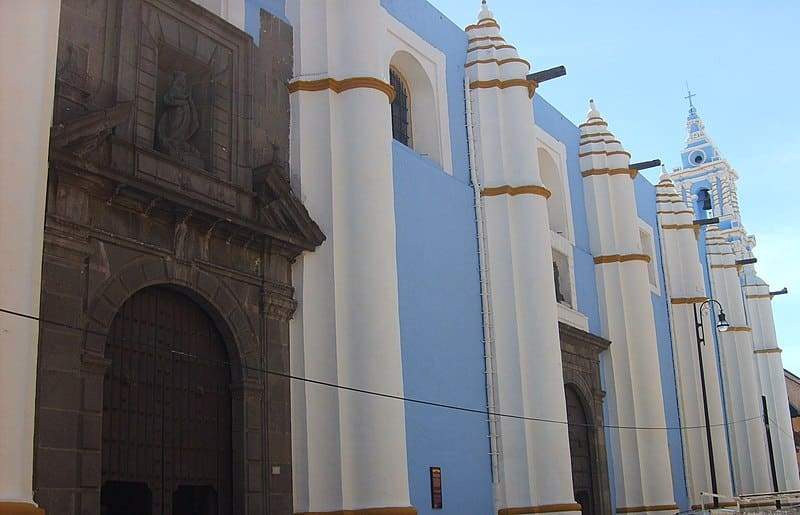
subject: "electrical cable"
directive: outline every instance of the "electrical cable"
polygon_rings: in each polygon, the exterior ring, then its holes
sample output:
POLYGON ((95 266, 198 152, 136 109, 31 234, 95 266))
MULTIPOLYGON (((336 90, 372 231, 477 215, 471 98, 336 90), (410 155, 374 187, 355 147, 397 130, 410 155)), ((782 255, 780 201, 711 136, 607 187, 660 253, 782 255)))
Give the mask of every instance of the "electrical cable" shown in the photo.
MULTIPOLYGON (((215 365, 230 367, 239 366, 243 369, 316 385, 393 400, 456 411, 517 420, 590 428, 649 431, 660 430, 684 430, 705 429, 706 425, 688 426, 649 426, 603 425, 571 423, 567 421, 489 411, 485 409, 479 409, 440 402, 430 401, 359 388, 298 376, 292 374, 241 364, 212 360, 205 360, 192 354, 172 349, 168 349, 172 355, 185 357, 215 365)), ((107 334, 72 325, 40 318, 35 316, 0 308, 0 312, 14 316, 97 335, 108 338, 107 334)), ((726 423, 710 424, 711 428, 728 426, 763 419, 761 415, 726 423)))
POLYGON ((779 423, 770 416, 769 419, 771 423, 770 428, 774 427, 776 428, 782 433, 794 441, 794 435, 789 433, 783 429, 779 423))

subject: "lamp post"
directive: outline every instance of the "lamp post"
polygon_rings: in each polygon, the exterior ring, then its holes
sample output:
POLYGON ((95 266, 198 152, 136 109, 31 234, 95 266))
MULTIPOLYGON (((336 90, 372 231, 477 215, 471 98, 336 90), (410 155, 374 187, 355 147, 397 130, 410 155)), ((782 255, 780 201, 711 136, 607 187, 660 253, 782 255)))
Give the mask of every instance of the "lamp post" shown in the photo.
MULTIPOLYGON (((709 299, 700 304, 693 303, 696 334, 696 340, 700 373, 706 433, 710 470, 712 493, 718 494, 716 472, 712 439, 704 365, 702 349, 705 345, 705 341, 704 328, 702 318, 702 311, 704 307, 708 307, 710 312, 710 303, 715 303, 719 308, 718 320, 716 326, 721 332, 727 331, 730 326, 726 319, 723 308, 719 302, 714 299, 709 299)), ((714 507, 719 508, 719 498, 714 496, 714 507)))

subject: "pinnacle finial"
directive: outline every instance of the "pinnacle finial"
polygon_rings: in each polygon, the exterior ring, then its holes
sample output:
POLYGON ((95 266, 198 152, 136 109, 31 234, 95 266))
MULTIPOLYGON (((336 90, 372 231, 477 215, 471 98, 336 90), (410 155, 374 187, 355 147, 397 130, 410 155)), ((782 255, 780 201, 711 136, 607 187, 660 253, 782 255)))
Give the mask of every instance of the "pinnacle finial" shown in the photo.
POLYGON ((493 13, 489 10, 487 2, 487 0, 482 0, 481 5, 481 10, 479 15, 479 19, 493 18, 493 13))
POLYGON ((661 168, 661 174, 659 178, 660 181, 667 180, 669 179, 669 177, 665 164, 662 163, 661 168))
POLYGON ((599 111, 596 106, 594 99, 589 99, 589 107, 590 107, 589 111, 587 115, 587 118, 602 118, 602 117, 599 111))

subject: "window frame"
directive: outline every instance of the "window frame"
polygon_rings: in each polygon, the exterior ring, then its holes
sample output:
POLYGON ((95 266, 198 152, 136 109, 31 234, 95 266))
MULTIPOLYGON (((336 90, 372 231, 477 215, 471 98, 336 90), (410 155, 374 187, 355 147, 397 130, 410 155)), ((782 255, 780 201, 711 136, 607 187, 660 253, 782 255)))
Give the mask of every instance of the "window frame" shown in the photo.
POLYGON ((390 83, 394 88, 393 76, 397 78, 404 90, 406 121, 406 135, 407 141, 400 140, 395 133, 395 104, 400 96, 395 89, 395 98, 390 105, 391 111, 392 133, 393 140, 398 142, 413 150, 414 148, 413 130, 412 101, 412 92, 408 82, 403 73, 394 66, 389 65, 389 73, 390 83))

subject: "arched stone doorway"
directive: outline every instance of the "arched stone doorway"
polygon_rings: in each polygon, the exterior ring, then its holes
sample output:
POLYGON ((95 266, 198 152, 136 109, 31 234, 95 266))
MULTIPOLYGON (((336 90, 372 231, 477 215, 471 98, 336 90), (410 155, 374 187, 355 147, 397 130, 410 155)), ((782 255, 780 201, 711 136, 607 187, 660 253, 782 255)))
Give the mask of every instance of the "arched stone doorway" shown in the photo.
POLYGON ((582 506, 582 515, 601 515, 597 508, 597 497, 594 487, 596 480, 594 476, 593 455, 596 451, 592 448, 592 438, 590 431, 591 418, 587 414, 579 394, 574 387, 568 384, 565 388, 567 415, 569 425, 569 441, 571 458, 573 486, 576 502, 582 506))
POLYGON ((209 315, 189 297, 172 288, 157 286, 138 291, 125 302, 115 316, 109 332, 105 356, 109 363, 105 376, 103 400, 101 515, 129 515, 132 499, 137 501, 136 515, 230 515, 232 511, 232 406, 230 361, 223 338, 209 315))
POLYGON ((559 323, 567 414, 570 425, 569 436, 575 497, 582 506, 582 514, 604 515, 613 511, 610 493, 608 464, 606 454, 603 415, 603 393, 600 374, 600 354, 609 348, 610 342, 597 336, 564 323, 559 323))

